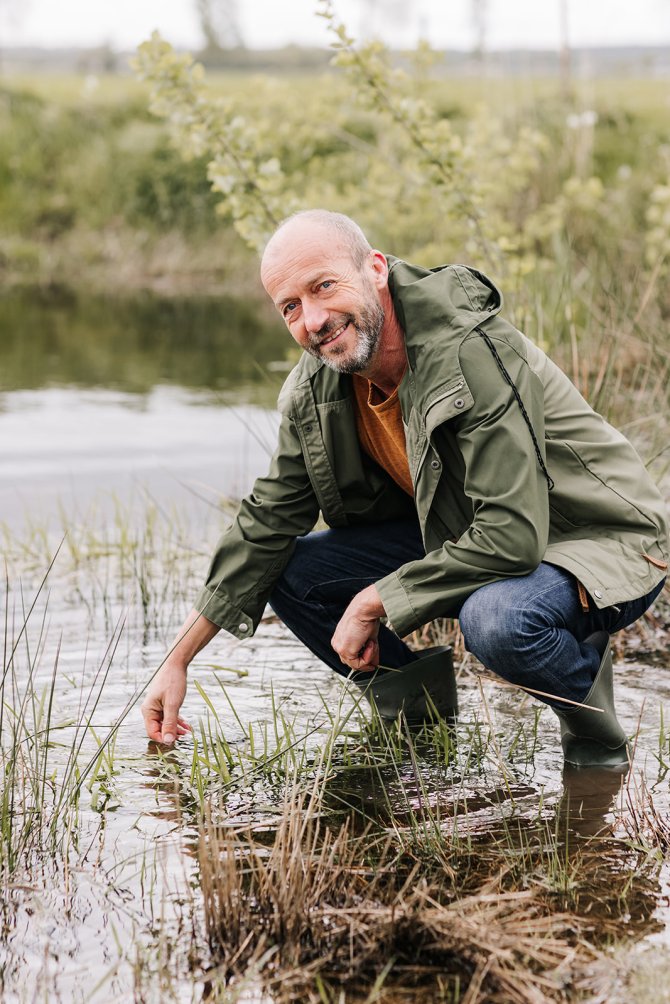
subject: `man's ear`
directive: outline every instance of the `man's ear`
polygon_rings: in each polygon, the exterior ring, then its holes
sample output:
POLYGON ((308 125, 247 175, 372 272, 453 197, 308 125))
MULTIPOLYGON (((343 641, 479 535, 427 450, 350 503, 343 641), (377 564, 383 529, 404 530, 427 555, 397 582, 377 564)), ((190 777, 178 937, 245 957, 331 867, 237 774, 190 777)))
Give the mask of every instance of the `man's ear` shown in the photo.
POLYGON ((373 274, 373 281, 377 289, 382 289, 386 287, 388 283, 388 263, 383 253, 377 250, 371 251, 370 264, 373 274))

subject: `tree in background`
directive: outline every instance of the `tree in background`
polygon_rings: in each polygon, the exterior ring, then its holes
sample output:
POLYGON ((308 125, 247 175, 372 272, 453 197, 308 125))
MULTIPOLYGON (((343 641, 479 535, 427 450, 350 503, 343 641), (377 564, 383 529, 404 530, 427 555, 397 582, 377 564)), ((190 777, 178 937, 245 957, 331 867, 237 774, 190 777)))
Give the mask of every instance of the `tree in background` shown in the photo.
POLYGON ((228 49, 244 47, 244 43, 239 21, 239 16, 237 0, 195 0, 196 9, 205 40, 206 48, 211 51, 220 51, 228 49))
MULTIPOLYGON (((5 15, 8 21, 12 21, 17 22, 26 13, 29 6, 30 0, 0 0, 0 15, 5 15)), ((0 69, 2 66, 2 59, 3 39, 0 34, 0 69)))
POLYGON ((474 55, 480 62, 484 63, 486 52, 486 39, 488 23, 488 0, 471 0, 471 13, 473 26, 475 35, 474 46, 474 55))

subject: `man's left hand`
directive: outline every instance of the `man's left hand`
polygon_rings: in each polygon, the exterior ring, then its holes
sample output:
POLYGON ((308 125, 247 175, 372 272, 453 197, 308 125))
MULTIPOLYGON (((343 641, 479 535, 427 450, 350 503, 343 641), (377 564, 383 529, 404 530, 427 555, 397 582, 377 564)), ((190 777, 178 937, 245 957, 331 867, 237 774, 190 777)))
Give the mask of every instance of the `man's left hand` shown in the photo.
POLYGON ((356 595, 349 604, 337 626, 331 641, 331 645, 344 664, 357 671, 370 671, 376 668, 379 662, 379 648, 377 640, 380 626, 380 618, 386 614, 375 585, 371 585, 356 595))

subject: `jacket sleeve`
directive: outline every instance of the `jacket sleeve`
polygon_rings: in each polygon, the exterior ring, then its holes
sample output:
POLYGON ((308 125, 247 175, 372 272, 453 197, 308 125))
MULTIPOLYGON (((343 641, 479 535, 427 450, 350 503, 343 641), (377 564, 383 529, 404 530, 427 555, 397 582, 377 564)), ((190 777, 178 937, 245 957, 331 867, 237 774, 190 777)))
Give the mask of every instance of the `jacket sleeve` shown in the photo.
MULTIPOLYGON (((448 422, 465 465, 464 490, 472 505, 473 521, 457 541, 448 541, 421 559, 406 564, 376 583, 392 628, 402 636, 438 616, 457 616, 464 601, 475 589, 506 577, 528 574, 541 562, 547 545, 549 524, 548 484, 537 457, 530 430, 512 390, 486 342, 476 331, 463 340, 459 355, 462 374, 474 401, 469 410, 448 422)), ((488 329, 499 358, 517 388, 544 459, 544 407, 542 383, 522 357, 504 336, 505 322, 496 322, 504 332, 500 338, 488 329)))
POLYGON ((196 608, 210 620, 240 638, 250 637, 256 629, 275 581, 279 578, 293 551, 296 537, 310 531, 318 518, 319 506, 305 466, 299 435, 289 414, 282 414, 277 446, 267 476, 257 479, 251 494, 243 500, 233 521, 220 538, 211 562, 205 585, 196 600, 196 608))

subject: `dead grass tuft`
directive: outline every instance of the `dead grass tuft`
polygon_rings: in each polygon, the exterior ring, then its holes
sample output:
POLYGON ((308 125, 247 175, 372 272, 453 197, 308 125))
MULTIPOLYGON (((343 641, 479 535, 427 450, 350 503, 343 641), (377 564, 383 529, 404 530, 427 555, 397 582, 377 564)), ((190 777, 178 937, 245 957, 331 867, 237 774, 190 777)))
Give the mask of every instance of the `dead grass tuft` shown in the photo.
POLYGON ((625 790, 625 806, 619 815, 619 821, 627 837, 635 847, 648 853, 656 851, 666 854, 670 849, 670 816, 657 808, 643 774, 641 774, 636 776, 631 776, 625 790))
POLYGON ((306 798, 293 788, 286 797, 281 821, 270 840, 260 833, 216 824, 210 814, 200 829, 199 854, 208 936, 218 971, 233 980, 265 960, 264 980, 295 996, 285 998, 308 1000, 306 987, 324 979, 349 988, 370 989, 385 971, 390 984, 416 988, 436 980, 449 995, 438 998, 472 1004, 481 1001, 532 1004, 561 1000, 576 953, 578 922, 565 914, 551 913, 534 890, 504 891, 502 873, 491 878, 474 893, 460 898, 439 854, 417 856, 397 836, 374 839, 369 832, 354 834, 348 820, 336 831, 324 824, 317 797, 306 798))

